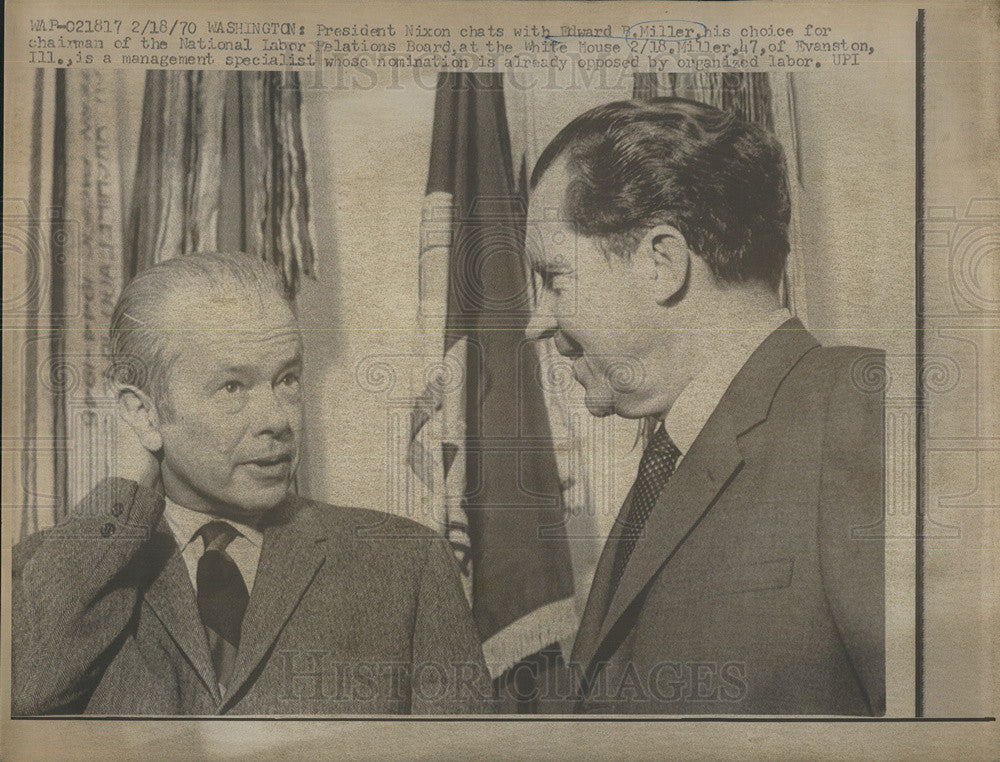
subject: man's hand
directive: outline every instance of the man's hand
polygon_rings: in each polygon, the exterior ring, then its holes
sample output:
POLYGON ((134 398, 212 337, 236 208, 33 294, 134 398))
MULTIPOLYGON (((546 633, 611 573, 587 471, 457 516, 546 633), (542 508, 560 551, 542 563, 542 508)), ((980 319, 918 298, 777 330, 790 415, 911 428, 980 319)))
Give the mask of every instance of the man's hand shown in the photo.
POLYGON ((121 416, 117 416, 115 434, 115 459, 111 466, 113 476, 134 481, 148 489, 158 489, 160 485, 160 468, 158 458, 143 446, 133 428, 121 416))

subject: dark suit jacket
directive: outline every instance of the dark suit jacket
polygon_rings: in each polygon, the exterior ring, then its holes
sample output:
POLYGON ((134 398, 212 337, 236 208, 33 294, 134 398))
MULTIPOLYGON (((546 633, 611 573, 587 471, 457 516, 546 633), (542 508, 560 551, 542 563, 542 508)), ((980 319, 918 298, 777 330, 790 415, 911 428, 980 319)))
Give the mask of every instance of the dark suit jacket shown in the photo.
POLYGON ((267 520, 257 574, 244 621, 240 651, 228 691, 220 695, 189 576, 173 536, 162 517, 163 497, 123 480, 107 480, 82 501, 71 518, 51 530, 34 535, 14 548, 12 604, 12 714, 23 715, 90 713, 128 715, 469 713, 486 711, 491 689, 479 642, 447 543, 429 530, 407 520, 372 511, 333 507, 290 496, 267 520))
MULTIPOLYGON (((603 550, 571 659, 571 705, 575 711, 610 713, 814 714, 877 715, 884 713, 883 395, 882 352, 857 348, 821 348, 797 320, 790 320, 763 342, 740 371, 658 499, 613 598, 609 600, 610 574, 618 543, 614 531, 603 550)), ((628 498, 618 520, 627 514, 628 498)))

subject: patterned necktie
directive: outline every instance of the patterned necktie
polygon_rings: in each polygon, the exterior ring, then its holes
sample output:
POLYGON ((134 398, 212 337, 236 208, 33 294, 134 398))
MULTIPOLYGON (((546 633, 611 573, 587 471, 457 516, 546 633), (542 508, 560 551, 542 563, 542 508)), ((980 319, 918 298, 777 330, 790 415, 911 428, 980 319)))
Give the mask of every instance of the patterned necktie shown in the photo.
POLYGON ((249 598, 247 586, 236 564, 225 550, 238 533, 230 524, 220 521, 213 521, 203 526, 199 532, 204 542, 205 549, 198 563, 197 578, 197 602, 201 619, 205 627, 210 651, 218 683, 225 688, 231 675, 239 648, 241 627, 249 598))
POLYGON ((608 601, 613 597, 638 539, 643 533, 645 524, 662 490, 673 473, 681 453, 661 424, 644 450, 640 463, 637 477, 631 492, 631 502, 624 525, 620 527, 620 539, 612 570, 611 585, 608 601))

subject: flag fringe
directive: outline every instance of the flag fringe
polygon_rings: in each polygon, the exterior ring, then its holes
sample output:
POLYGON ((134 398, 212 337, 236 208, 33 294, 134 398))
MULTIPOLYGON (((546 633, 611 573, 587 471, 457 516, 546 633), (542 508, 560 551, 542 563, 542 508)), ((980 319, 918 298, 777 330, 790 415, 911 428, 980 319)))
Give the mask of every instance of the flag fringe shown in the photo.
POLYGON ((559 643, 566 661, 579 625, 573 596, 544 605, 534 610, 509 625, 485 641, 483 651, 489 672, 494 679, 523 659, 555 643, 559 643))

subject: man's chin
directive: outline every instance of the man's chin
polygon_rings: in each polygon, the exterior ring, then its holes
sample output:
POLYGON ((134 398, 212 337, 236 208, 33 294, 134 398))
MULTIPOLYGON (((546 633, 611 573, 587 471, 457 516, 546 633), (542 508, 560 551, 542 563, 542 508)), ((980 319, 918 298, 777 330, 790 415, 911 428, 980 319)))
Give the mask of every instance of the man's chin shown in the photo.
POLYGON ((615 415, 627 419, 638 419, 654 414, 636 406, 631 398, 598 397, 587 394, 584 399, 585 404, 590 414, 596 417, 604 417, 615 415))
POLYGON ((596 417, 605 417, 615 414, 615 408, 614 401, 609 398, 600 398, 589 395, 585 395, 584 402, 590 414, 596 417))
MULTIPOLYGON (((291 481, 280 485, 270 485, 265 489, 248 490, 241 495, 231 502, 231 510, 243 516, 246 523, 252 523, 283 503, 291 490, 291 481)), ((239 520, 239 516, 233 515, 233 520, 239 520)))

